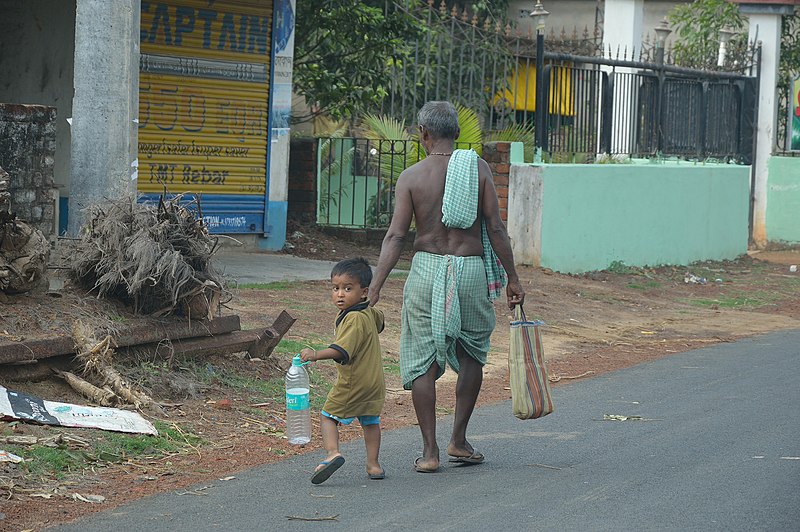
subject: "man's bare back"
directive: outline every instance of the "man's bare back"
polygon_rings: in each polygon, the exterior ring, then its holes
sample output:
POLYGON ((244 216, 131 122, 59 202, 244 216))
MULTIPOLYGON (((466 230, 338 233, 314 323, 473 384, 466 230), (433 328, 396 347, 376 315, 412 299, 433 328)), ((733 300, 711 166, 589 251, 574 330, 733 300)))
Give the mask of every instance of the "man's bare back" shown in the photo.
POLYGON ((450 157, 433 155, 410 167, 402 173, 398 180, 398 190, 406 188, 411 200, 416 227, 414 246, 415 251, 424 251, 437 254, 463 256, 479 256, 483 254, 480 228, 483 194, 483 188, 489 168, 483 160, 479 160, 479 197, 475 223, 468 229, 447 228, 442 222, 442 202, 447 171, 447 167, 450 157))

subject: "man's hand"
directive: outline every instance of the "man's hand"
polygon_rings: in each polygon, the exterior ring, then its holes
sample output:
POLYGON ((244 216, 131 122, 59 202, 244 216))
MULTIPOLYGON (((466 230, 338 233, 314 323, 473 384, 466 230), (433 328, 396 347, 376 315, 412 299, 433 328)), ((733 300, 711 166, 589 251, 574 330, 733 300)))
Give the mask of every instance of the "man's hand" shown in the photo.
POLYGON ((303 348, 300 353, 301 360, 304 362, 311 362, 316 360, 316 351, 310 348, 303 348))
POLYGON ((506 289, 507 293, 507 300, 508 306, 511 310, 517 305, 524 305, 525 293, 519 281, 515 281, 513 282, 509 282, 506 289))
POLYGON ((372 307, 376 305, 380 298, 380 290, 376 288, 370 287, 368 294, 369 307, 372 307))

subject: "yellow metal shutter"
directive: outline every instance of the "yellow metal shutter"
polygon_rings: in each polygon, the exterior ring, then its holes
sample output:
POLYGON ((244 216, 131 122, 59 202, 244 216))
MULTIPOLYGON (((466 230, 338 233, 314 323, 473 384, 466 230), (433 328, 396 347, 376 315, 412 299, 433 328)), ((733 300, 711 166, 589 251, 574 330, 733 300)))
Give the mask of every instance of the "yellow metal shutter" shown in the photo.
POLYGON ((172 0, 161 2, 141 0, 141 34, 139 129, 139 192, 161 194, 166 186, 168 193, 202 193, 204 198, 221 194, 255 196, 263 205, 267 185, 266 154, 267 150, 272 0, 231 0, 210 2, 206 0, 172 0))

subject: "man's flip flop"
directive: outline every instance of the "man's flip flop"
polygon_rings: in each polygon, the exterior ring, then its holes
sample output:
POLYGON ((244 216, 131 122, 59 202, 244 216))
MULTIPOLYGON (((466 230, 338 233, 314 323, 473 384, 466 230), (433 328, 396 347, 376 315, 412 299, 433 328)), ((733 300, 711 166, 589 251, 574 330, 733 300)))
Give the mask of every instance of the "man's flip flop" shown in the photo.
POLYGON ((472 455, 464 457, 454 456, 450 455, 449 462, 454 463, 458 463, 468 465, 473 465, 482 463, 485 459, 484 455, 478 452, 473 450, 472 455))
POLYGON ((425 473, 433 473, 437 472, 439 468, 437 466, 436 468, 424 467, 419 464, 419 461, 424 457, 420 456, 420 457, 416 458, 414 462, 414 468, 416 472, 425 473))
POLYGON ((315 471, 311 479, 312 484, 319 484, 325 481, 337 470, 344 464, 345 460, 343 456, 338 456, 329 461, 324 461, 320 462, 321 468, 315 471))

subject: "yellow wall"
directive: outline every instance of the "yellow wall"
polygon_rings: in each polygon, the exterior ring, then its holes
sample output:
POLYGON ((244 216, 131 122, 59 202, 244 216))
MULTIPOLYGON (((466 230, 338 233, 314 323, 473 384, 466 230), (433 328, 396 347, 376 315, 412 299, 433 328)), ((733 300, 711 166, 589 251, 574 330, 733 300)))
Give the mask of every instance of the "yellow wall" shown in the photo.
MULTIPOLYGON (((535 112, 536 108, 536 66, 521 62, 512 76, 508 80, 509 88, 499 93, 495 98, 495 102, 505 99, 510 108, 519 111, 535 112)), ((572 101, 572 84, 569 68, 553 67, 549 87, 549 113, 571 116, 574 114, 574 105, 572 101)))

